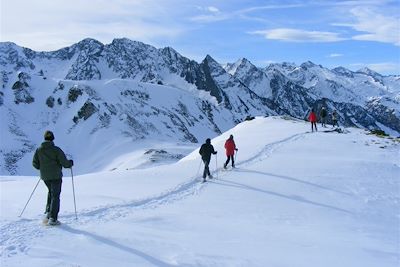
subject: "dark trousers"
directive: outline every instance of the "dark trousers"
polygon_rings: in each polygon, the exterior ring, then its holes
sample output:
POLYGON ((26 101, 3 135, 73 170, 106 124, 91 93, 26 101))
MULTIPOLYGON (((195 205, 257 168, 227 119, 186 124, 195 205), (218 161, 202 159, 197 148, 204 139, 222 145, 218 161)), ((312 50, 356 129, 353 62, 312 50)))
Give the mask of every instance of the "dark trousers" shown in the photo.
POLYGON ((326 127, 326 118, 325 117, 321 117, 321 125, 322 127, 326 127))
POLYGON ((316 132, 317 131, 317 127, 316 122, 311 122, 312 133, 314 131, 314 127, 316 132))
POLYGON ((52 218, 57 221, 60 207, 60 197, 62 181, 61 179, 56 179, 58 180, 54 180, 44 181, 48 189, 48 194, 46 207, 46 211, 48 218, 52 218))
POLYGON ((210 176, 210 172, 209 168, 210 158, 206 159, 203 159, 204 165, 203 178, 205 179, 207 175, 210 176))
POLYGON ((229 163, 230 159, 232 162, 232 167, 234 167, 234 155, 231 155, 227 156, 227 159, 224 165, 225 168, 229 163))

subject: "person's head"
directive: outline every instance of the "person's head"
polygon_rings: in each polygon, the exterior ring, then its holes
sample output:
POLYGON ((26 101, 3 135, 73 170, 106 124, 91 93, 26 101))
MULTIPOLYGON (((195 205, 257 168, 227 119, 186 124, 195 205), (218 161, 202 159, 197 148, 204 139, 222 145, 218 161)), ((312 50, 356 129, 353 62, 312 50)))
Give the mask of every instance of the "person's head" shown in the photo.
POLYGON ((206 139, 206 144, 211 144, 211 139, 209 138, 206 139))
POLYGON ((229 139, 233 139, 233 135, 230 135, 229 139))
POLYGON ((314 109, 312 107, 311 112, 314 112, 314 109))
POLYGON ((53 141, 55 139, 54 135, 52 131, 47 130, 46 132, 45 130, 44 136, 44 140, 49 141, 53 141))

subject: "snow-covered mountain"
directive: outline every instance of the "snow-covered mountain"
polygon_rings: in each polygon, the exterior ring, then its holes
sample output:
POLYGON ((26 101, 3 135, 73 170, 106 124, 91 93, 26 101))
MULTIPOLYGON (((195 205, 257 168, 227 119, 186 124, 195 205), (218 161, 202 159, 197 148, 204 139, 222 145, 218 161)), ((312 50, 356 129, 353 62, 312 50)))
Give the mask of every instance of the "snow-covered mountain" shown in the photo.
POLYGON ((245 58, 224 67, 209 55, 200 63, 184 57, 170 47, 159 49, 143 43, 122 38, 105 45, 94 39, 86 39, 74 45, 52 52, 37 52, 8 42, 0 44, 0 103, 1 119, 0 174, 33 174, 31 163, 32 153, 41 141, 44 130, 49 129, 55 132, 56 142, 83 165, 82 172, 118 167, 120 163, 110 164, 117 156, 139 148, 152 147, 151 140, 185 143, 190 142, 194 143, 201 142, 207 137, 215 136, 232 127, 249 116, 286 114, 302 119, 312 106, 318 110, 323 105, 327 106, 329 111, 338 110, 340 125, 384 130, 393 135, 400 134, 400 78, 395 76, 383 76, 369 70, 354 72, 341 68, 330 70, 309 62, 297 66, 289 63, 273 64, 264 69, 258 68, 245 58), (83 149, 77 139, 87 140, 83 149))

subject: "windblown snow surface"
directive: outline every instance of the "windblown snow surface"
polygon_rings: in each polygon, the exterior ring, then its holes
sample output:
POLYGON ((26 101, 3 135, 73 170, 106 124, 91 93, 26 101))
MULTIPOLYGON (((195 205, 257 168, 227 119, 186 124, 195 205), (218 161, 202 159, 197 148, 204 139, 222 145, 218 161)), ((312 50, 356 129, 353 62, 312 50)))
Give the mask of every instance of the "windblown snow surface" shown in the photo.
MULTIPOLYGON (((323 132, 331 128, 320 128, 318 133, 309 133, 309 123, 277 117, 259 118, 243 123, 213 139, 212 143, 218 152, 217 157, 212 157, 211 168, 214 179, 201 183, 202 164, 196 147, 193 152, 177 162, 151 167, 109 171, 74 176, 78 220, 75 216, 70 169, 64 170, 63 187, 59 218, 63 225, 56 227, 43 226, 41 222, 47 192, 44 183, 40 182, 23 216, 18 218, 39 177, 0 176, 1 194, 1 266, 28 266, 32 267, 55 266, 262 266, 384 267, 397 267, 400 263, 400 208, 400 160, 398 139, 381 138, 358 129, 346 129, 346 133, 323 132), (225 158, 223 144, 230 134, 234 135, 238 148, 236 169, 221 169, 225 158)), ((125 161, 129 163, 131 154, 127 154, 125 161)), ((75 162, 74 171, 79 168, 79 162, 75 162)))

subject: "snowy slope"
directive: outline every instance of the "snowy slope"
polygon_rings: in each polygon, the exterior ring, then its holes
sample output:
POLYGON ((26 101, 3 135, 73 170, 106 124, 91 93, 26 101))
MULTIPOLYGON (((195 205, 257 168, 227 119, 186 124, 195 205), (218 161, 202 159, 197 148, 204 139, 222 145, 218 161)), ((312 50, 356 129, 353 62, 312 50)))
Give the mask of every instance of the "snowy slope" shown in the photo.
MULTIPOLYGON (((192 92, 176 88, 124 79, 118 79, 94 81, 71 81, 67 80, 53 81, 51 86, 41 86, 42 78, 31 77, 29 81, 32 86, 32 95, 36 100, 32 103, 13 106, 7 105, 1 106, 1 121, 11 126, 1 130, 2 140, 9 140, 1 143, 1 149, 5 154, 1 170, 5 173, 33 175, 34 171, 30 165, 35 148, 39 146, 43 139, 42 135, 45 128, 54 131, 58 144, 63 146, 68 154, 83 163, 82 172, 88 172, 99 171, 105 168, 117 168, 110 165, 110 161, 119 156, 139 148, 146 149, 162 149, 162 147, 153 147, 154 139, 158 143, 168 140, 169 143, 198 142, 209 136, 214 136, 221 131, 218 126, 227 128, 232 127, 235 116, 218 106, 214 99, 208 94, 201 94, 200 91, 192 92), (218 115, 216 123, 210 113, 218 115), (111 138, 118 138, 119 142, 109 142, 111 138), (50 99, 53 104, 48 107, 45 103, 50 99), (14 161, 18 161, 18 164, 6 164, 14 161)), ((14 95, 10 92, 5 95, 6 102, 12 103, 14 95)))
MULTIPOLYGON (((362 130, 349 128, 346 134, 327 132, 309 133, 309 124, 299 121, 270 116, 243 123, 211 140, 219 154, 211 160, 212 171, 216 179, 200 184, 201 163, 197 149, 176 163, 143 169, 119 170, 74 176, 79 220, 74 220, 74 212, 70 171, 65 169, 60 217, 63 225, 51 229, 40 224, 46 193, 41 182, 22 218, 18 216, 37 181, 37 177, 1 176, 1 266, 240 266, 353 266, 397 267, 400 259, 400 232, 399 228, 400 182, 399 140, 368 135, 362 130), (220 167, 225 159, 223 145, 230 134, 234 134, 238 149, 236 170, 222 171, 220 167)), ((130 155, 121 161, 131 161, 130 155)), ((74 171, 80 168, 78 160, 74 171)))

